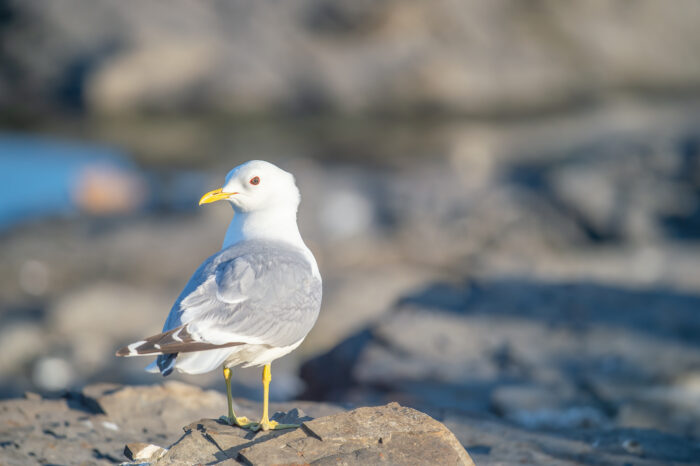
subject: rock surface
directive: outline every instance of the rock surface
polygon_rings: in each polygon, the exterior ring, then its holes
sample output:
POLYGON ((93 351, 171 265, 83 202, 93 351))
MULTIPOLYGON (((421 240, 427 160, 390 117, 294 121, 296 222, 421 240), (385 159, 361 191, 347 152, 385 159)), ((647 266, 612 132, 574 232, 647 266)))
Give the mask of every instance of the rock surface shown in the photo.
MULTIPOLYGON (((108 464, 124 461, 124 449, 127 444, 144 443, 167 446, 175 442, 182 434, 182 426, 188 425, 192 419, 203 416, 218 417, 226 412, 226 397, 221 393, 176 382, 170 382, 163 385, 147 386, 122 386, 107 384, 89 386, 80 392, 71 392, 60 398, 45 399, 35 394, 29 394, 23 399, 13 399, 0 402, 0 465, 44 464, 108 464)), ((339 406, 321 403, 301 402, 283 405, 271 403, 272 411, 298 408, 303 409, 311 416, 320 417, 344 411, 339 406)), ((256 419, 261 411, 259 404, 237 399, 239 413, 256 419)))
POLYGON ((218 421, 205 419, 187 426, 185 435, 173 445, 156 464, 216 464, 227 460, 255 465, 282 464, 404 464, 427 465, 439 463, 459 465, 470 465, 474 464, 462 445, 446 427, 423 413, 393 403, 382 407, 364 408, 315 419, 299 418, 297 413, 277 417, 282 422, 293 423, 303 421, 302 428, 253 434, 242 429, 233 428, 218 421))
MULTIPOLYGON (((336 405, 305 402, 273 404, 274 418, 285 423, 303 423, 303 427, 291 430, 252 433, 209 418, 192 423, 190 418, 208 414, 218 416, 227 405, 222 394, 178 383, 162 386, 91 386, 79 393, 70 393, 60 398, 46 399, 34 394, 0 402, 0 464, 10 466, 32 464, 110 464, 122 462, 128 458, 142 463, 142 454, 155 464, 339 464, 472 464, 487 465, 510 464, 555 464, 646 465, 695 462, 700 455, 700 443, 685 438, 652 430, 592 428, 578 431, 534 432, 497 419, 449 412, 443 417, 444 424, 416 410, 393 403, 384 406, 360 408, 348 411, 336 405)), ((255 419, 261 411, 258 404, 237 399, 239 413, 255 419)))
MULTIPOLYGON (((300 402, 285 413, 277 412, 272 418, 282 423, 303 424, 302 428, 254 433, 210 419, 191 423, 182 420, 204 414, 215 416, 226 407, 225 398, 219 393, 171 382, 163 386, 137 387, 106 385, 88 386, 82 393, 69 394, 60 399, 47 400, 32 394, 21 400, 10 400, 0 403, 0 463, 4 465, 26 464, 30 462, 61 464, 96 464, 118 462, 123 454, 130 460, 138 462, 151 461, 160 464, 213 464, 229 461, 251 464, 293 464, 300 461, 313 464, 342 461, 346 464, 362 464, 382 462, 393 464, 434 464, 435 459, 450 464, 474 465, 463 446, 443 424, 420 412, 394 404, 375 408, 361 408, 348 412, 336 406, 319 403, 300 402), (183 423, 185 433, 176 441, 180 427, 183 423)), ((239 404, 239 412, 255 420, 259 406, 244 402, 239 404)))

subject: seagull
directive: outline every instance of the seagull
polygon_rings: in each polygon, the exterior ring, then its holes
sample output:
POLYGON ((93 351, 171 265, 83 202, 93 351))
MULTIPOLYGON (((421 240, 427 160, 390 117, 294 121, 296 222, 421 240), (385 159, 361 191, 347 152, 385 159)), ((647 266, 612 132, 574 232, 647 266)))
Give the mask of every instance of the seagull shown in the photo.
POLYGON ((199 205, 225 200, 233 206, 234 216, 227 230, 221 250, 204 261, 195 272, 175 302, 160 333, 128 345, 118 350, 116 356, 158 356, 146 370, 167 376, 174 370, 191 374, 201 374, 222 367, 227 391, 229 424, 255 431, 299 427, 291 424, 280 424, 268 417, 269 386, 271 379, 271 362, 291 352, 301 344, 315 323, 321 307, 322 281, 315 258, 302 239, 297 224, 297 211, 301 198, 293 175, 268 162, 255 160, 238 166, 227 174, 223 187, 206 193, 199 201, 199 205), (263 413, 259 423, 235 415, 232 404, 231 382, 232 368, 240 365, 244 367, 262 366, 263 398, 263 413))

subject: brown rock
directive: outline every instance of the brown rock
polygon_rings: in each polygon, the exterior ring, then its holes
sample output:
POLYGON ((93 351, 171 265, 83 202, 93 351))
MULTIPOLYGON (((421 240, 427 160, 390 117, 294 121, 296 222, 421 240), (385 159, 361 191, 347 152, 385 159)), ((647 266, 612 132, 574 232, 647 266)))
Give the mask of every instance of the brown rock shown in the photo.
POLYGON ((124 454, 129 460, 136 461, 153 461, 163 456, 168 451, 163 448, 153 444, 137 442, 138 443, 132 443, 125 445, 124 454))
POLYGON ((272 417, 282 423, 299 423, 303 420, 302 428, 254 433, 210 419, 204 419, 184 427, 186 433, 156 462, 160 465, 183 464, 236 464, 240 462, 255 465, 280 464, 374 464, 383 462, 396 465, 408 464, 413 465, 443 463, 447 464, 474 465, 473 461, 453 434, 441 423, 418 411, 392 403, 382 407, 361 408, 315 419, 311 419, 295 408, 286 414, 277 413, 272 417))
MULTIPOLYGON (((267 441, 286 434, 291 431, 285 430, 253 433, 247 430, 232 427, 220 421, 211 419, 203 419, 185 426, 185 434, 174 444, 169 448, 167 453, 156 463, 160 465, 195 464, 201 463, 206 464, 224 464, 229 463, 238 464, 240 450, 255 444, 267 441)), ((273 417, 281 419, 279 414, 273 417)))
POLYGON ((359 464, 374 464, 379 463, 415 465, 450 464, 470 465, 474 464, 466 451, 451 432, 442 424, 427 415, 413 409, 392 403, 382 407, 368 407, 305 422, 302 428, 281 436, 241 449, 240 458, 251 464, 359 464))

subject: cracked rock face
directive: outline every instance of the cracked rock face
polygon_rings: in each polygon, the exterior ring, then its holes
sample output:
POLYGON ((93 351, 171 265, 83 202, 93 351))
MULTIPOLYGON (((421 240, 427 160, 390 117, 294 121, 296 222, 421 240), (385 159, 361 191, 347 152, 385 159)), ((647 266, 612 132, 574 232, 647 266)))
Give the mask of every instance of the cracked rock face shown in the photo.
MULTIPOLYGON (((398 465, 430 465, 438 463, 460 465, 475 465, 464 448, 450 431, 441 423, 418 411, 392 403, 385 406, 361 408, 351 411, 304 421, 299 429, 253 433, 208 419, 204 419, 186 426, 186 434, 167 451, 156 463, 165 465, 205 463, 210 464, 228 460, 254 465, 281 464, 369 464, 384 463, 398 465)), ((293 422, 293 419, 283 418, 281 422, 293 422)))

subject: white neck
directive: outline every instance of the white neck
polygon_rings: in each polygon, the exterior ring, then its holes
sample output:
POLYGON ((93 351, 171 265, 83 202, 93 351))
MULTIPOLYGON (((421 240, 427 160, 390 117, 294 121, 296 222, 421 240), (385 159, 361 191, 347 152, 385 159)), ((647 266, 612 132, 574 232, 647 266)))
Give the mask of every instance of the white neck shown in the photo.
POLYGON ((281 208, 277 209, 269 209, 251 212, 236 212, 227 230, 222 248, 225 249, 241 241, 263 239, 283 242, 299 248, 307 257, 311 264, 314 275, 320 277, 316 262, 311 252, 303 241, 298 228, 296 216, 296 211, 288 208, 281 208))

